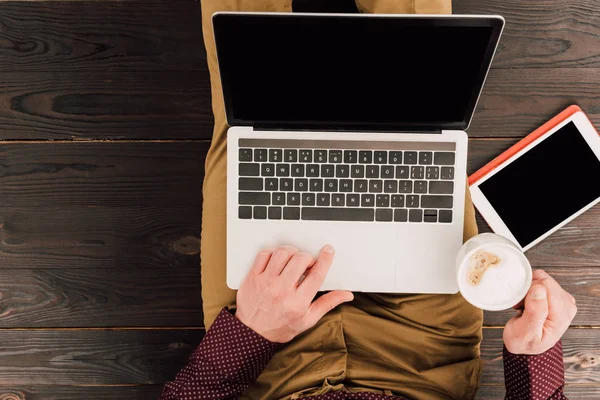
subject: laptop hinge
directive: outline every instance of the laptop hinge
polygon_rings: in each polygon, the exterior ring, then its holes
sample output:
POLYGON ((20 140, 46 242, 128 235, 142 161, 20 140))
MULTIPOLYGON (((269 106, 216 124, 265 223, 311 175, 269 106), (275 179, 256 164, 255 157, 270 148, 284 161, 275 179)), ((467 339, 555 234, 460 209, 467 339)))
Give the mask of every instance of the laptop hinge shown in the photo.
POLYGON ((378 127, 368 126, 336 127, 332 127, 331 125, 321 125, 317 124, 308 126, 306 125, 293 125, 287 124, 283 127, 279 125, 271 124, 265 124, 255 123, 253 126, 253 130, 258 131, 315 131, 355 133, 363 133, 367 132, 371 133, 412 133, 435 134, 441 134, 443 130, 430 128, 403 126, 402 128, 394 127, 376 126, 378 127))

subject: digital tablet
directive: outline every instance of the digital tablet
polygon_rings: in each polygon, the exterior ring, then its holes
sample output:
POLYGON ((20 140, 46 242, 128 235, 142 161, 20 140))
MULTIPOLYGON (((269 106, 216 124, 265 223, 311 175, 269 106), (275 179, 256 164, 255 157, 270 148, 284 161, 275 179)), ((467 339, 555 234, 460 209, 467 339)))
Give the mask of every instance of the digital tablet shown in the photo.
POLYGON ((511 240, 524 251, 529 249, 600 201, 600 136, 580 107, 571 106, 509 149, 469 178, 473 202, 493 231, 511 240))

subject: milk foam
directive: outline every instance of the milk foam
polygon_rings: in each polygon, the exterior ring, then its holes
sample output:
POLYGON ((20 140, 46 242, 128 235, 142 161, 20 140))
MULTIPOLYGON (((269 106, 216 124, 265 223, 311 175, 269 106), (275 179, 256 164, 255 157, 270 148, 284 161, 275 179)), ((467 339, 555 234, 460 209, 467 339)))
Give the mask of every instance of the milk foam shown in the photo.
POLYGON ((468 283, 468 271, 469 262, 468 258, 464 261, 461 267, 461 290, 464 296, 474 300, 482 305, 495 306, 499 306, 512 301, 516 302, 520 300, 521 295, 527 280, 526 265, 524 265, 523 256, 517 249, 513 249, 507 246, 492 244, 483 246, 483 249, 498 256, 501 260, 499 264, 489 267, 484 274, 479 284, 475 286, 468 283))

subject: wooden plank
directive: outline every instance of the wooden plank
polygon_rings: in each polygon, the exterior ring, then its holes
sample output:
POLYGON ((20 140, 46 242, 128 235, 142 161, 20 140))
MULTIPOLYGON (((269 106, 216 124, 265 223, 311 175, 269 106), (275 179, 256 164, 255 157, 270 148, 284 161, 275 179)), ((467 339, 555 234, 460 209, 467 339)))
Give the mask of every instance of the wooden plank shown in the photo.
POLYGON ((206 70, 193 71, 121 72, 102 71, 90 72, 41 72, 37 73, 17 72, 2 73, 0 88, 2 99, 0 103, 0 139, 134 139, 180 139, 184 138, 211 139, 213 124, 209 78, 206 70))
MULTIPOLYGON (((577 302, 578 312, 573 322, 573 325, 598 325, 600 320, 600 267, 548 267, 543 269, 555 278, 561 286, 575 297, 577 302)), ((484 317, 484 324, 490 326, 504 326, 508 320, 516 314, 513 310, 498 312, 485 312, 484 317)))
MULTIPOLYGON (((555 68, 542 70, 538 68, 517 68, 513 69, 493 69, 489 74, 470 127, 468 131, 470 137, 523 137, 571 104, 579 104, 588 115, 596 127, 600 126, 600 68, 555 68)), ((596 53, 600 53, 600 48, 597 47, 596 53)))
POLYGON ((159 384, 172 379, 175 375, 187 362, 190 354, 197 346, 203 336, 203 330, 88 330, 84 331, 70 330, 10 330, 2 332, 2 346, 0 346, 0 382, 5 386, 47 385, 50 381, 54 385, 113 385, 136 384, 159 384))
MULTIPOLYGON (((527 252, 527 256, 535 267, 547 267, 551 266, 564 267, 600 266, 600 225, 600 205, 597 205, 561 229, 527 252)), ((469 155, 468 172, 472 173, 515 143, 514 139, 502 139, 498 140, 469 140, 469 155)), ((478 215, 478 224, 481 232, 491 231, 484 220, 478 215)))
POLYGON ((506 25, 493 66, 497 68, 534 67, 600 67, 599 41, 600 35, 600 0, 555 0, 533 1, 511 0, 453 0, 453 13, 478 14, 502 14, 506 20, 506 25))
MULTIPOLYGON (((592 384, 600 386, 600 329, 569 329, 563 337, 563 356, 565 364, 565 379, 567 384, 592 384)), ((481 347, 481 355, 484 361, 482 384, 503 384, 503 373, 502 350, 503 346, 502 335, 503 329, 484 328, 484 338, 481 347)))
POLYGON ((199 1, 191 0, 105 0, 96 2, 84 1, 0 1, 0 41, 1 45, 0 70, 2 74, 18 71, 23 72, 106 71, 155 71, 205 69, 206 61, 202 32, 199 1))
MULTIPOLYGON (((600 385, 567 385, 565 389, 565 394, 569 400, 588 400, 592 398, 600 398, 600 385)), ((476 397, 477 400, 505 400, 505 387, 502 385, 482 385, 479 390, 476 397)))
POLYGON ((201 297, 199 257, 191 257, 189 268, 137 269, 116 269, 112 268, 100 269, 56 269, 48 270, 8 269, 4 267, 0 270, 0 328, 33 328, 46 327, 50 328, 77 327, 158 327, 162 326, 179 327, 203 327, 201 297))
POLYGON ((0 196, 3 215, 12 207, 50 208, 93 207, 200 206, 204 160, 209 144, 205 142, 68 142, 56 143, 0 143, 0 196))
POLYGON ((0 386, 0 399, 7 400, 78 400, 85 399, 108 400, 145 400, 158 398, 163 389, 163 384, 157 384, 155 385, 85 386, 28 385, 25 387, 18 387, 0 386))

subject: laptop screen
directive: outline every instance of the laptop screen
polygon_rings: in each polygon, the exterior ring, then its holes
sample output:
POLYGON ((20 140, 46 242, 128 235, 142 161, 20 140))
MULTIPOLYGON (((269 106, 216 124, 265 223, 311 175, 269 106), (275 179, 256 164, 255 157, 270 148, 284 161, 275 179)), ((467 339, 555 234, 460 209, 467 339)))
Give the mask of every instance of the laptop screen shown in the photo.
POLYGON ((214 16, 213 24, 229 125, 260 125, 281 128, 316 128, 396 130, 465 129, 470 121, 503 25, 500 17, 428 17, 339 15, 222 13, 214 16))

